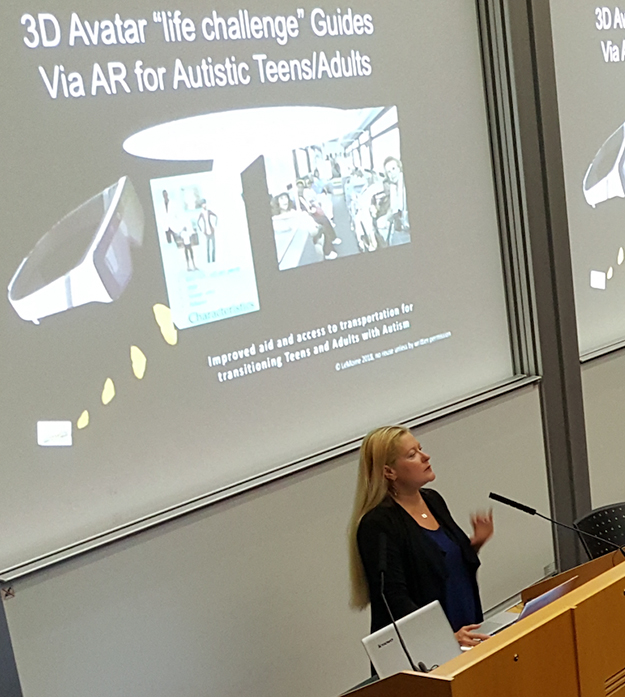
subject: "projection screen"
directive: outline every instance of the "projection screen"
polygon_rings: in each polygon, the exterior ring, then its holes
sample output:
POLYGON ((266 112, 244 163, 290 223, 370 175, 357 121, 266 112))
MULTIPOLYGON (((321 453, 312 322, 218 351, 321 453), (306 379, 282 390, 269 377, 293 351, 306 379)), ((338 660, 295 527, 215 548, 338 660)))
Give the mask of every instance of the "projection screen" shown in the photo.
POLYGON ((624 165, 625 97, 619 89, 625 67, 625 13, 616 6, 603 6, 584 0, 569 2, 551 0, 551 8, 558 102, 574 282, 580 354, 589 357, 625 340, 625 315, 622 310, 625 299, 625 238, 622 231, 625 211, 625 169, 624 165))
POLYGON ((338 6, 276 0, 245 5, 184 1, 173 9, 137 1, 9 2, 0 9, 3 180, 0 279, 6 291, 0 306, 2 344, 0 441, 3 449, 0 521, 14 532, 0 541, 0 564, 3 568, 197 496, 229 488, 359 437, 378 424, 407 420, 513 377, 475 4, 468 1, 362 2, 338 6))

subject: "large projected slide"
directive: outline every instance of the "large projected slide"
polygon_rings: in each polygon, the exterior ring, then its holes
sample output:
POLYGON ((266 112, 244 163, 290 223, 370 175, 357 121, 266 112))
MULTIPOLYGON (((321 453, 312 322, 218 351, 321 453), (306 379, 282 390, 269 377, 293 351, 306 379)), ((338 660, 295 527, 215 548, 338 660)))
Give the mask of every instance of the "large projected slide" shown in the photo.
POLYGON ((3 450, 0 522, 14 532, 0 541, 0 569, 197 496, 228 489, 354 439, 380 423, 405 420, 510 378, 512 374, 475 7, 455 0, 319 5, 278 0, 244 5, 185 1, 176 6, 108 0, 9 2, 0 7, 2 216, 0 331, 2 339, 0 442, 3 450))
POLYGON ((569 1, 555 0, 551 4, 557 88, 574 280, 580 350, 584 355, 625 340, 625 237, 623 223, 625 211, 625 95, 622 88, 625 83, 625 6, 604 6, 584 0, 569 1))

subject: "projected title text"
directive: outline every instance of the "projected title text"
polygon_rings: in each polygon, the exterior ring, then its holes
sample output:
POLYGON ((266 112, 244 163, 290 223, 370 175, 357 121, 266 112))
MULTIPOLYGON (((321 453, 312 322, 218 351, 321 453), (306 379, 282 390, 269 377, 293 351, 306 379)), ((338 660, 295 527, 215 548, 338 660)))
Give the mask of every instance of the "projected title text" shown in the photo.
MULTIPOLYGON (((595 7, 595 28, 600 31, 619 30, 625 30, 625 12, 618 7, 611 8, 605 7, 595 7)), ((614 63, 625 62, 625 40, 614 41, 606 38, 600 41, 603 60, 607 63, 614 63)))
MULTIPOLYGON (((219 45, 242 42, 274 41, 281 48, 305 35, 317 40, 341 37, 351 40, 374 35, 374 23, 371 14, 357 14, 350 8, 329 13, 318 7, 308 13, 300 8, 290 15, 256 15, 243 8, 226 17, 214 10, 197 21, 177 10, 155 10, 149 19, 124 17, 118 12, 111 18, 87 20, 72 12, 65 28, 53 13, 23 14, 20 21, 24 28, 24 44, 30 49, 45 49, 112 46, 125 47, 147 44, 151 40, 170 45, 197 43, 219 45)), ((253 82, 266 84, 367 77, 373 72, 370 56, 349 45, 344 49, 311 51, 307 55, 285 58, 266 52, 254 52, 242 59, 232 55, 216 60, 205 54, 191 62, 175 56, 167 65, 151 64, 139 58, 129 61, 113 60, 94 62, 88 70, 74 70, 68 60, 52 65, 38 65, 38 73, 51 99, 124 94, 245 86, 253 82)))

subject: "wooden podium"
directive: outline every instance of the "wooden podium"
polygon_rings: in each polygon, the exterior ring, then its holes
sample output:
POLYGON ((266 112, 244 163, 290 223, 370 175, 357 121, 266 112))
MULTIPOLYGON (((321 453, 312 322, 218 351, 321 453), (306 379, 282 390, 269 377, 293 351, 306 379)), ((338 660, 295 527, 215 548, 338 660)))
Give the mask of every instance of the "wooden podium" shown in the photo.
POLYGON ((577 587, 555 602, 504 630, 487 641, 455 658, 428 674, 406 671, 359 689, 351 694, 361 697, 625 697, 625 565, 623 556, 617 551, 546 580, 522 592, 523 601, 528 600, 576 575, 580 578, 577 587))

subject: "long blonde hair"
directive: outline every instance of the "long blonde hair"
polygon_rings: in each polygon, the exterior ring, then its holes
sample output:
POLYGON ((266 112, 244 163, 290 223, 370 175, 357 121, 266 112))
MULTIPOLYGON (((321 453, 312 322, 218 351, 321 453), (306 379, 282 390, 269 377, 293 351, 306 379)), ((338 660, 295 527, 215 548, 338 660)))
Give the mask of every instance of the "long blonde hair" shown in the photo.
POLYGON ((403 426, 384 426, 371 431, 365 438, 361 446, 357 485, 353 511, 348 531, 351 592, 350 605, 356 609, 364 609, 369 603, 369 591, 362 563, 358 549, 356 536, 359 523, 363 516, 382 502, 389 493, 390 481, 384 476, 384 467, 393 465, 396 459, 398 442, 401 437, 411 432, 403 426))

